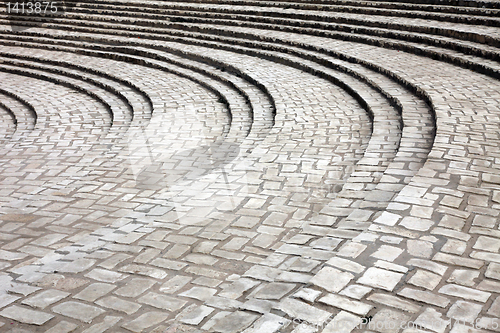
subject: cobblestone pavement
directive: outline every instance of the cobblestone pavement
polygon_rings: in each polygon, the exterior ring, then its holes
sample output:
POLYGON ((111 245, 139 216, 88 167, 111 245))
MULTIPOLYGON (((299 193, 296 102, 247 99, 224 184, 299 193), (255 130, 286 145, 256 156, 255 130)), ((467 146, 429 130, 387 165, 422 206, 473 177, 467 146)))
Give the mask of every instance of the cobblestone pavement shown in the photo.
POLYGON ((303 1, 223 0, 183 1, 101 0, 72 2, 55 14, 35 15, 12 11, 13 3, 1 4, 0 22, 0 332, 98 333, 107 332, 330 333, 334 332, 475 333, 500 332, 500 4, 496 1, 375 1, 341 0, 303 1))

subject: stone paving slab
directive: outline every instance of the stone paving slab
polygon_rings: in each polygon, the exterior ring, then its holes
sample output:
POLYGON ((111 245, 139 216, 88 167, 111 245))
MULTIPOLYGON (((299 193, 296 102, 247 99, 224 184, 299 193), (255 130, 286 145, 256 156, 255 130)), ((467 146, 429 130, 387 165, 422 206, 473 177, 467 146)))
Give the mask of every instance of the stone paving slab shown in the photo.
POLYGON ((40 18, 41 25, 21 15, 6 17, 4 7, 0 11, 0 183, 0 331, 11 332, 381 332, 500 332, 500 238, 499 115, 498 50, 495 8, 448 6, 449 12, 432 6, 374 3, 332 1, 318 11, 320 4, 243 1, 162 2, 137 0, 120 3, 108 0, 97 3, 85 2, 56 18, 40 18), (339 29, 349 22, 352 32, 326 33, 328 23, 339 29), (31 28, 13 28, 15 21, 31 28))

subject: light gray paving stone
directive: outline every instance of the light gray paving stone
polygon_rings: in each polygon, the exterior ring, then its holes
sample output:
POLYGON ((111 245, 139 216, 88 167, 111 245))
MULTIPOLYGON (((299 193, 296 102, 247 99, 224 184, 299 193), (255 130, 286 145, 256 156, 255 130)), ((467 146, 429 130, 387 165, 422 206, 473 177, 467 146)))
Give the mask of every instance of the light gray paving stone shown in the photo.
POLYGON ((218 309, 230 311, 238 309, 243 304, 239 301, 231 299, 221 297, 217 296, 214 296, 209 298, 209 299, 205 301, 205 305, 213 307, 218 309))
POLYGON ((488 310, 488 314, 498 318, 500 318, 500 297, 497 297, 488 310))
POLYGON ((21 298, 21 297, 8 294, 4 292, 1 292, 0 295, 0 308, 3 308, 8 305, 12 303, 21 298))
POLYGON ((479 283, 477 287, 477 289, 485 291, 496 292, 500 286, 500 282, 499 282, 492 280, 485 279, 479 283))
POLYGON ((189 251, 191 247, 188 245, 178 244, 174 244, 174 246, 166 252, 164 256, 163 257, 170 259, 177 259, 184 255, 187 251, 189 251))
POLYGON ((71 294, 69 293, 57 290, 45 290, 29 298, 25 299, 22 303, 33 307, 37 307, 43 309, 48 306, 65 298, 71 294))
POLYGON ((446 295, 458 297, 477 301, 483 303, 487 301, 492 294, 485 292, 462 286, 451 284, 449 284, 444 286, 439 289, 439 293, 446 294, 446 295))
POLYGON ((440 282, 441 282, 442 278, 440 275, 431 273, 423 270, 417 270, 414 275, 410 278, 408 282, 416 286, 422 287, 426 289, 431 290, 435 289, 440 282))
POLYGON ((221 285, 222 281, 218 279, 214 279, 202 276, 193 281, 193 284, 195 284, 208 287, 213 287, 211 288, 217 287, 220 283, 221 285))
POLYGON ((204 301, 208 299, 214 295, 217 291, 216 289, 204 287, 192 287, 192 288, 178 295, 182 296, 197 299, 203 301, 204 301))
POLYGON ((296 258, 292 263, 288 268, 293 271, 302 272, 310 272, 320 264, 320 262, 316 260, 313 260, 301 258, 296 258))
POLYGON ((388 291, 392 291, 402 278, 403 274, 393 272, 373 267, 369 268, 357 282, 366 285, 377 288, 380 288, 388 291))
POLYGON ((105 332, 110 329, 122 319, 121 317, 111 316, 106 316, 103 320, 103 321, 92 326, 81 332, 84 333, 101 333, 105 332))
POLYGON ((156 258, 150 262, 150 264, 159 267, 171 270, 180 270, 187 266, 187 263, 180 262, 162 258, 156 258))
POLYGON ((328 333, 338 332, 343 333, 351 333, 354 329, 359 328, 362 322, 361 318, 357 316, 344 311, 341 311, 329 322, 324 329, 323 332, 328 333))
POLYGON ((72 332, 77 329, 78 325, 75 324, 67 321, 61 321, 54 326, 46 331, 46 333, 67 333, 72 332))
POLYGON ((367 299, 374 302, 377 302, 384 305, 400 309, 406 312, 415 313, 419 312, 421 308, 420 306, 413 303, 392 295, 379 293, 375 293, 370 295, 367 299))
POLYGON ((286 298, 282 301, 281 301, 277 307, 279 309, 286 313, 290 318, 296 319, 303 320, 311 324, 316 325, 321 325, 332 315, 328 312, 312 306, 300 301, 288 298, 286 298))
POLYGON ((350 273, 341 271, 330 267, 323 267, 309 282, 330 292, 338 292, 344 288, 355 276, 350 273))
POLYGON ((483 250, 493 252, 498 252, 500 248, 500 239, 496 238, 483 236, 479 236, 474 246, 472 247, 475 249, 483 250))
POLYGON ((376 223, 384 224, 386 225, 393 226, 397 224, 402 217, 403 216, 385 211, 378 217, 378 218, 373 221, 376 223))
POLYGON ((305 284, 310 282, 310 281, 313 276, 309 274, 300 273, 294 272, 289 272, 285 271, 276 277, 276 281, 290 282, 293 283, 301 283, 305 284))
POLYGON ((251 314, 244 312, 236 311, 220 319, 212 327, 212 331, 220 333, 235 333, 242 332, 254 322, 259 316, 251 314))
POLYGON ((168 318, 168 314, 162 312, 158 312, 152 311, 154 312, 148 312, 141 315, 133 320, 126 323, 121 326, 130 331, 137 333, 143 332, 146 329, 150 327, 158 324, 164 321, 168 318))
POLYGON ((408 268, 407 268, 404 266, 399 265, 389 262, 382 260, 377 260, 374 264, 374 266, 380 268, 393 271, 395 272, 406 273, 408 272, 408 268))
POLYGON ((341 296, 333 294, 328 294, 320 299, 319 298, 319 302, 347 311, 360 315, 366 315, 372 308, 372 306, 358 301, 351 300, 346 297, 341 296))
POLYGON ((447 282, 461 285, 471 287, 475 285, 476 283, 474 280, 478 278, 480 274, 480 272, 473 270, 455 269, 447 280, 447 282))
POLYGON ((192 253, 193 254, 189 254, 183 259, 185 260, 196 264, 203 265, 211 266, 215 264, 218 260, 211 256, 207 255, 192 253))
POLYGON ((309 288, 302 288, 294 294, 293 295, 294 298, 299 298, 311 303, 315 302, 318 297, 322 294, 322 292, 309 288))
POLYGON ((79 320, 86 323, 91 323, 93 319, 105 312, 105 311, 97 307, 77 302, 69 301, 70 302, 65 302, 57 305, 52 308, 54 312, 71 318, 79 320))
POLYGON ((105 308, 109 308, 118 311, 124 312, 128 315, 131 315, 136 312, 142 307, 137 303, 124 300, 117 297, 111 296, 103 297, 94 303, 105 308))
POLYGON ((126 275, 115 272, 108 270, 107 270, 96 268, 89 272, 90 273, 85 274, 85 277, 104 282, 112 283, 116 283, 118 281, 123 280, 126 276, 126 275))
POLYGON ((98 264, 98 266, 111 270, 112 269, 117 265, 122 262, 132 257, 132 256, 129 255, 124 253, 117 253, 103 262, 98 264))
POLYGON ((367 247, 366 245, 360 243, 350 242, 351 243, 347 243, 339 249, 339 252, 337 253, 339 256, 355 258, 359 256, 367 247))
POLYGON ((53 318, 55 316, 44 312, 32 310, 22 307, 15 305, 10 306, 4 309, 0 312, 0 316, 1 316, 26 324, 31 324, 40 326, 44 324, 53 318))
POLYGON ((278 300, 282 298, 287 294, 292 291, 296 286, 293 284, 275 282, 267 284, 262 288, 257 291, 253 296, 254 297, 259 299, 274 300, 278 300))
POLYGON ((127 265, 120 268, 119 267, 119 271, 127 273, 143 275, 157 279, 163 279, 168 275, 165 271, 152 267, 143 265, 139 265, 131 264, 132 265, 127 265))
POLYGON ((139 298, 138 301, 145 304, 158 308, 173 312, 180 310, 187 302, 183 300, 177 298, 151 292, 150 292, 145 295, 139 298))
POLYGON ((135 263, 144 264, 148 263, 150 261, 154 258, 158 256, 161 252, 161 251, 157 249, 153 249, 149 248, 151 249, 147 249, 133 260, 135 263))
POLYGON ((422 231, 426 231, 430 229, 434 224, 433 220, 413 217, 404 217, 402 221, 398 224, 406 228, 411 230, 422 231))
POLYGON ((474 322, 478 316, 482 309, 481 305, 463 301, 457 301, 452 305, 447 313, 447 317, 452 318, 458 321, 463 322, 474 323, 474 322))
POLYGON ((432 256, 433 252, 433 245, 432 243, 420 240, 408 240, 407 243, 407 250, 409 254, 415 257, 425 258, 429 258, 432 256))
POLYGON ((485 276, 491 279, 500 280, 500 264, 498 264, 493 262, 489 264, 488 263, 488 267, 486 270, 485 276))
POLYGON ((416 320, 415 319, 415 323, 421 327, 432 331, 438 333, 444 333, 448 325, 449 321, 443 319, 443 315, 437 311, 431 308, 426 308, 424 312, 418 316, 416 320))
POLYGON ((258 299, 250 298, 249 300, 241 304, 238 308, 241 310, 247 310, 264 314, 271 312, 272 309, 276 306, 277 302, 275 301, 262 300, 258 299))
POLYGON ((203 305, 202 305, 188 310, 190 311, 184 311, 179 315, 180 317, 180 321, 187 324, 193 325, 197 325, 201 323, 204 319, 214 311, 214 309, 203 305))
POLYGON ((373 316, 372 320, 365 325, 361 325, 368 329, 384 333, 388 333, 397 332, 408 322, 411 317, 408 315, 401 312, 388 309, 384 309, 379 311, 373 316))
POLYGON ((137 297, 149 289, 157 283, 154 280, 141 278, 134 278, 129 281, 122 287, 114 291, 113 293, 120 296, 127 297, 137 297))
POLYGON ((450 253, 451 254, 462 255, 465 251, 467 247, 467 243, 462 241, 452 239, 448 239, 446 243, 441 249, 442 252, 450 253))
POLYGON ((89 269, 95 264, 96 260, 80 258, 81 259, 74 260, 73 262, 65 264, 59 268, 59 271, 65 273, 79 273, 85 271, 89 269))
POLYGON ((222 290, 219 294, 219 296, 228 298, 232 299, 236 299, 240 297, 244 292, 251 289, 256 286, 260 284, 259 282, 249 279, 245 278, 241 278, 230 284, 227 288, 223 288, 223 292, 222 290))
POLYGON ((243 333, 274 333, 279 332, 283 329, 290 325, 291 321, 285 318, 275 315, 271 313, 266 313, 261 317, 250 327, 246 329, 243 333))
POLYGON ((192 278, 187 276, 177 275, 176 275, 169 280, 162 284, 159 289, 160 291, 168 294, 172 294, 176 292, 181 289, 192 280, 192 278))
POLYGON ((448 268, 449 267, 434 262, 432 261, 414 258, 413 258, 409 260, 407 264, 413 266, 419 267, 430 271, 434 273, 437 273, 441 275, 444 275, 448 268))
POLYGON ((111 284, 101 283, 95 283, 88 286, 80 292, 72 297, 74 298, 91 302, 92 302, 101 297, 107 294, 117 287, 111 284))
POLYGON ((354 261, 337 257, 334 257, 327 261, 327 265, 328 265, 341 269, 354 273, 362 273, 365 269, 365 267, 354 261))
POLYGON ((422 302, 444 308, 447 307, 450 302, 448 298, 438 295, 432 293, 427 291, 423 291, 411 288, 406 287, 396 294, 404 297, 422 302))
POLYGON ((271 282, 280 274, 282 273, 282 270, 276 269, 275 268, 258 265, 255 265, 250 268, 243 276, 253 278, 259 280, 271 282))
POLYGON ((388 261, 393 261, 402 254, 404 250, 396 247, 384 245, 383 245, 378 248, 376 252, 374 252, 371 256, 375 257, 376 258, 388 261))
POLYGON ((339 294, 343 295, 356 299, 360 299, 373 290, 374 289, 365 286, 354 284, 352 284, 343 289, 339 294))

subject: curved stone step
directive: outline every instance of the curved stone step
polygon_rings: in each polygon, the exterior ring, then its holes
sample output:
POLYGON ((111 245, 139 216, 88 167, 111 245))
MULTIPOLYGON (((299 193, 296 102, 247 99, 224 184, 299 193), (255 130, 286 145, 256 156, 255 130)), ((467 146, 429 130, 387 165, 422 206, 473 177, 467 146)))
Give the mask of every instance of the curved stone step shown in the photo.
MULTIPOLYGON (((208 20, 225 19, 240 19, 240 25, 245 25, 245 16, 252 17, 252 21, 256 22, 281 25, 296 26, 299 21, 301 26, 316 29, 338 30, 348 32, 354 30, 345 25, 352 25, 359 28, 367 27, 406 31, 410 32, 436 34, 468 41, 472 40, 479 43, 487 43, 493 45, 499 45, 499 37, 498 28, 473 26, 465 24, 443 22, 430 20, 390 17, 363 15, 349 14, 337 15, 333 13, 319 12, 326 19, 317 16, 308 16, 308 11, 299 11, 302 15, 294 16, 293 11, 286 14, 291 17, 284 18, 280 17, 283 12, 279 7, 273 10, 276 16, 266 12, 263 16, 262 9, 258 11, 233 11, 231 6, 222 7, 226 10, 217 9, 221 6, 209 6, 204 10, 196 11, 174 10, 163 10, 164 14, 148 14, 146 7, 144 13, 131 12, 130 7, 122 6, 122 11, 115 7, 107 13, 122 12, 136 19, 136 23, 146 26, 150 26, 151 22, 144 21, 139 18, 144 17, 150 20, 155 19, 159 21, 154 25, 157 27, 170 25, 174 23, 181 23, 188 17, 208 20)), ((65 18, 80 17, 94 17, 90 20, 99 19, 118 23, 122 20, 114 16, 105 15, 89 11, 91 15, 72 13, 65 18)), ((19 15, 19 24, 29 24, 29 20, 19 15)), ((37 22, 44 22, 44 18, 39 18, 37 22)), ((63 22, 59 19, 50 19, 56 22, 63 22)))
POLYGON ((11 91, 6 87, 0 89, 0 94, 2 94, 1 104, 13 116, 14 128, 15 131, 10 139, 14 140, 22 140, 22 138, 27 136, 35 127, 37 119, 37 115, 33 106, 27 101, 21 98, 11 91))
MULTIPOLYGON (((390 158, 390 156, 387 156, 387 158, 390 158)), ((297 63, 297 61, 294 62, 297 63)), ((379 173, 380 175, 382 174, 380 173, 379 173)), ((377 142, 376 140, 375 142, 377 142)), ((378 178, 380 178, 379 176, 378 178)), ((362 89, 361 88, 361 90, 362 90, 362 89)), ((398 140, 399 140, 399 139, 398 138, 398 140)), ((393 155, 392 154, 392 156, 393 156, 393 155)))
POLYGON ((14 112, 8 108, 6 104, 2 100, 6 98, 3 95, 0 101, 0 129, 1 127, 0 142, 11 138, 13 134, 16 130, 16 120, 14 112))
MULTIPOLYGON (((413 3, 408 2, 380 1, 381 2, 373 1, 343 0, 311 1, 284 0, 271 2, 267 0, 208 0, 202 2, 206 4, 232 5, 258 6, 288 8, 307 10, 319 10, 334 9, 343 6, 365 7, 372 8, 392 9, 413 10, 434 12, 460 14, 490 16, 494 16, 498 15, 498 9, 482 7, 472 7, 452 5, 446 5, 440 1, 433 4, 413 3)), ((87 2, 79 2, 78 8, 86 7, 84 8, 102 9, 116 7, 120 2, 112 4, 105 1, 95 1, 91 3, 87 2)), ((128 2, 128 6, 132 5, 139 8, 149 7, 150 8, 162 8, 158 3, 148 3, 148 4, 136 2, 134 3, 128 2)), ((169 2, 182 4, 189 3, 199 3, 199 1, 174 0, 169 2)))
MULTIPOLYGON (((364 6, 363 7, 344 5, 337 6, 329 5, 331 6, 318 8, 317 10, 307 9, 307 14, 303 11, 296 14, 297 16, 304 17, 307 15, 321 18, 323 12, 334 12, 358 15, 389 16, 429 20, 435 20, 456 23, 462 23, 472 25, 500 26, 500 22, 496 17, 499 15, 485 16, 480 16, 464 14, 459 15, 447 13, 412 10, 391 9, 377 8, 364 6)), ((286 12, 281 11, 275 12, 271 6, 247 6, 245 2, 235 5, 217 4, 217 8, 227 12, 231 12, 240 14, 244 12, 258 12, 267 16, 273 16, 287 18, 295 18, 291 16, 296 8, 285 5, 286 12)), ((184 11, 205 11, 208 7, 206 3, 178 2, 171 2, 167 3, 163 3, 160 8, 164 10, 166 9, 184 11)), ((125 2, 115 1, 108 2, 108 4, 129 6, 134 3, 130 1, 125 2)), ((80 12, 85 4, 83 1, 78 7, 73 8, 73 12, 80 12)), ((298 11, 303 10, 299 6, 298 11)))
MULTIPOLYGON (((405 178, 409 178, 407 177, 402 177, 405 178)), ((425 140, 424 139, 424 141, 425 141, 425 140)), ((425 155, 425 154, 424 153, 424 155, 425 155)))
MULTIPOLYGON (((455 43, 453 39, 447 38, 434 39, 426 35, 394 34, 391 30, 390 32, 382 33, 382 37, 375 38, 365 37, 362 35, 342 32, 338 33, 314 31, 299 28, 289 29, 289 32, 303 32, 323 37, 344 39, 380 46, 392 48, 397 48, 409 52, 427 55, 437 59, 443 59, 455 64, 483 72, 489 75, 499 76, 498 65, 499 54, 494 48, 471 43, 464 45, 464 43, 455 43), (422 47, 418 44, 422 41, 431 45, 422 47), (406 43, 399 41, 399 37, 410 41, 406 43), (452 50, 445 50, 442 46, 450 48, 452 50), (468 54, 476 55, 476 57, 472 57, 468 54), (488 58, 494 60, 489 62, 488 58), (479 59, 485 57, 487 59, 479 59)), ((222 20, 221 23, 239 25, 233 21, 222 20)), ((201 22, 210 22, 210 19, 201 19, 201 22)), ((255 23, 247 23, 246 26, 255 26, 255 23)), ((274 26, 263 26, 274 29, 274 26)), ((359 32, 366 33, 366 30, 359 32)), ((371 29, 372 32, 377 29, 371 29)), ((470 38, 467 34, 465 37, 470 38)), ((200 22, 200 19, 195 20, 200 22)))
MULTIPOLYGON (((399 141, 399 137, 391 139, 390 140, 390 135, 389 137, 389 141, 393 141, 397 142, 392 144, 392 151, 396 151, 394 150, 397 149, 398 144, 396 143, 399 141)), ((331 76, 330 76, 330 79, 334 80, 334 81, 339 83, 343 81, 331 76)), ((394 125, 396 125, 399 121, 396 119, 400 117, 395 115, 394 115, 393 121, 395 121, 394 125)), ((390 105, 386 107, 382 107, 382 109, 390 109, 392 108, 390 105)), ((368 88, 362 88, 360 89, 355 90, 357 91, 363 91, 367 89, 368 88)), ((380 131, 380 135, 384 136, 386 134, 382 131, 380 131)), ((378 98, 380 99, 384 99, 387 97, 383 96, 382 96, 378 98)), ((297 66, 298 62, 295 58, 294 62, 297 66)), ((385 157, 390 159, 391 158, 389 157, 394 155, 389 155, 385 157)), ((391 132, 397 133, 397 127, 395 132, 394 130, 391 132)), ((349 87, 347 86, 344 83, 344 87, 349 87)), ((365 101, 363 105, 367 105, 365 101)), ((347 75, 343 77, 347 78, 347 75)), ((376 112, 379 113, 378 109, 376 112)), ((316 69, 312 71, 317 71, 316 69)), ((368 107, 370 107, 369 104, 368 107)), ((372 112, 371 109, 370 112, 372 112)), ((370 98, 372 97, 371 95, 370 98)), ((382 155, 382 150, 381 153, 382 155)))
MULTIPOLYGON (((384 132, 384 131, 379 132, 383 135, 387 134, 385 133, 384 132)), ((378 142, 379 143, 382 141, 380 140, 378 142)), ((377 141, 376 139, 375 142, 377 142, 377 141)), ((362 89, 361 88, 361 90, 362 90, 362 89)), ((377 137, 377 139, 378 139, 378 138, 377 137)))
MULTIPOLYGON (((234 139, 243 138, 247 135, 252 125, 255 111, 257 111, 259 122, 255 124, 255 131, 260 126, 264 128, 270 127, 264 123, 272 120, 272 110, 266 111, 265 109, 272 108, 272 100, 262 104, 267 98, 257 89, 243 79, 236 77, 225 71, 215 69, 209 66, 177 56, 171 55, 167 57, 161 55, 157 53, 143 52, 146 58, 151 58, 154 60, 149 60, 149 66, 151 66, 191 78, 202 85, 219 94, 223 100, 230 99, 229 106, 234 124, 230 130, 234 139), (241 94, 231 95, 231 87, 241 94), (260 111, 261 107, 267 105, 264 110, 260 111), (185 69, 192 70, 190 75, 185 69), (252 109, 247 110, 249 104, 252 109), (222 81, 222 84, 214 80, 222 81), (224 91, 223 95, 218 91, 224 91), (166 67, 164 63, 170 64, 166 67), (202 75, 196 74, 198 71, 202 75), (206 83, 207 80, 212 83, 206 83)), ((61 50, 72 52, 78 52, 99 57, 106 55, 101 51, 88 51, 87 47, 84 51, 68 47, 68 45, 76 46, 79 43, 65 43, 61 50)), ((134 61, 138 64, 145 65, 139 56, 135 56, 138 51, 130 51, 131 56, 121 58, 116 60, 127 61, 134 61)), ((33 39, 30 39, 30 43, 14 43, 14 45, 22 45, 32 47, 39 47, 41 44, 32 44, 33 39)), ((118 58, 113 54, 108 54, 108 59, 118 58)), ((55 47, 51 46, 47 49, 58 49, 55 47)), ((107 50, 117 50, 108 48, 107 50)))
MULTIPOLYGON (((57 150, 56 146, 61 145, 62 149, 67 149, 65 142, 76 137, 82 138, 81 142, 76 140, 75 145, 72 149, 78 150, 80 144, 85 145, 87 140, 96 142, 106 135, 107 125, 110 121, 109 111, 105 110, 101 101, 93 96, 83 93, 79 93, 71 84, 52 75, 34 70, 23 70, 18 67, 1 64, 1 70, 3 91, 8 90, 17 100, 17 106, 10 109, 16 112, 18 130, 9 144, 8 155, 13 157, 22 153, 31 145, 46 144, 48 150, 53 149, 57 150), (76 107, 73 109, 64 108, 63 103, 70 103, 76 107), (77 107, 76 99, 82 102, 81 107, 77 107), (37 90, 25 89, 32 86, 36 86, 37 90)), ((32 153, 44 156, 45 152, 36 150, 32 153)))

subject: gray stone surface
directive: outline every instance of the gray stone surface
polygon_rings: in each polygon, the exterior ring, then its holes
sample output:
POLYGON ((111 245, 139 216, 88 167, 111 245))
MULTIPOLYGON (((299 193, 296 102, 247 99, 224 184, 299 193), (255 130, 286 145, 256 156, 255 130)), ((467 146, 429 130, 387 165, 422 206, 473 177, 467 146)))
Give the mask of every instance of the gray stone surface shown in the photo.
MULTIPOLYGON (((386 2, 320 3, 179 1, 158 3, 136 0, 126 4, 106 0, 93 4, 82 2, 56 18, 3 14, 0 35, 0 330, 63 332, 273 332, 352 332, 363 315, 378 321, 411 321, 423 324, 419 329, 403 328, 404 332, 495 332, 493 319, 499 317, 500 263, 500 155, 500 91, 498 55, 498 3, 490 1, 475 4, 386 2), (450 319, 481 323, 485 328, 444 327, 450 319)), ((368 332, 394 332, 394 327, 367 327, 368 332)))

